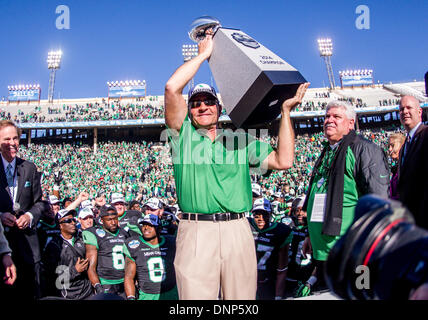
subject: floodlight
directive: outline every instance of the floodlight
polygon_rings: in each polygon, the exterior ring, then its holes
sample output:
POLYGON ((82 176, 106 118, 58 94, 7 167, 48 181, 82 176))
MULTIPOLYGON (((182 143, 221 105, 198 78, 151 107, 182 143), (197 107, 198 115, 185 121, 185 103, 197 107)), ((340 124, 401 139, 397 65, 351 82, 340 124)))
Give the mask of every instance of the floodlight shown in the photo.
POLYGON ((332 41, 330 38, 321 38, 317 40, 318 44, 318 47, 320 55, 324 60, 326 65, 330 86, 330 88, 333 89, 335 88, 334 76, 331 63, 331 58, 333 50, 333 46, 332 41))
POLYGON ((59 50, 53 51, 53 50, 48 52, 48 59, 47 57, 48 69, 51 69, 49 83, 48 98, 48 102, 51 103, 53 102, 54 91, 56 74, 56 70, 60 69, 61 60, 62 56, 62 52, 63 51, 59 50))

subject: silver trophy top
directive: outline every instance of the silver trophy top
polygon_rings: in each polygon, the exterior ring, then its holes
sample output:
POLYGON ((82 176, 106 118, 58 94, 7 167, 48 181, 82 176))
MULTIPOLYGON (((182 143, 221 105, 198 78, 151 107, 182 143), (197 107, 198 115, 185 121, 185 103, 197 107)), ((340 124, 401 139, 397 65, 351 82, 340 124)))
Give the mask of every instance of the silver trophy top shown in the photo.
POLYGON ((220 21, 217 19, 213 17, 209 16, 201 16, 193 21, 190 28, 191 28, 188 34, 189 34, 190 39, 198 43, 199 42, 205 38, 205 34, 206 30, 212 28, 214 33, 218 30, 217 29, 221 27, 220 21))

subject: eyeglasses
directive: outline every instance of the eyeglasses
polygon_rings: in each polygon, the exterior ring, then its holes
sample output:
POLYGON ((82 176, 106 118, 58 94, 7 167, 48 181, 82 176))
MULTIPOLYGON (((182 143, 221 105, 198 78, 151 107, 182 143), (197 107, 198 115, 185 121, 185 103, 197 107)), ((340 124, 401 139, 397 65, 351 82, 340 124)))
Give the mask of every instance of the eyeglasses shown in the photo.
POLYGON ((62 224, 66 223, 69 224, 67 223, 72 223, 72 222, 76 223, 76 219, 74 218, 71 218, 64 220, 58 223, 62 224))
POLYGON ((211 106, 216 105, 217 101, 214 99, 208 99, 204 100, 200 100, 190 101, 189 103, 192 109, 193 108, 200 107, 202 103, 202 102, 207 106, 211 106))

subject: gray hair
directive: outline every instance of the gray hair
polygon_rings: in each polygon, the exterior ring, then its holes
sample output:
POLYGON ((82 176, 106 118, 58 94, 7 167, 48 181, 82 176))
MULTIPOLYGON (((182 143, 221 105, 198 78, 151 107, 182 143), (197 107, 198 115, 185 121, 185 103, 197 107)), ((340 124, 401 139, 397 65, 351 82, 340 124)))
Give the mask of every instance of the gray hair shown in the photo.
POLYGON ((349 103, 345 101, 334 100, 334 101, 329 102, 326 107, 326 114, 330 108, 336 107, 340 107, 345 109, 345 113, 348 119, 352 119, 356 120, 356 115, 355 108, 349 103))

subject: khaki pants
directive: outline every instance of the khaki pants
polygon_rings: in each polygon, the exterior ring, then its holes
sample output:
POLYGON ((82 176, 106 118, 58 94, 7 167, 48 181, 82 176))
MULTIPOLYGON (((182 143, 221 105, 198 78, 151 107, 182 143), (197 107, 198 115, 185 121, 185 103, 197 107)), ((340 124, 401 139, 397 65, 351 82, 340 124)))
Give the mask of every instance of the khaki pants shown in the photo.
POLYGON ((252 300, 256 299, 257 279, 257 261, 254 240, 247 218, 242 218, 235 220, 217 222, 207 221, 193 221, 181 219, 179 225, 176 243, 177 247, 174 263, 180 300, 214 300, 218 298, 220 287, 222 298, 226 300, 252 300))

